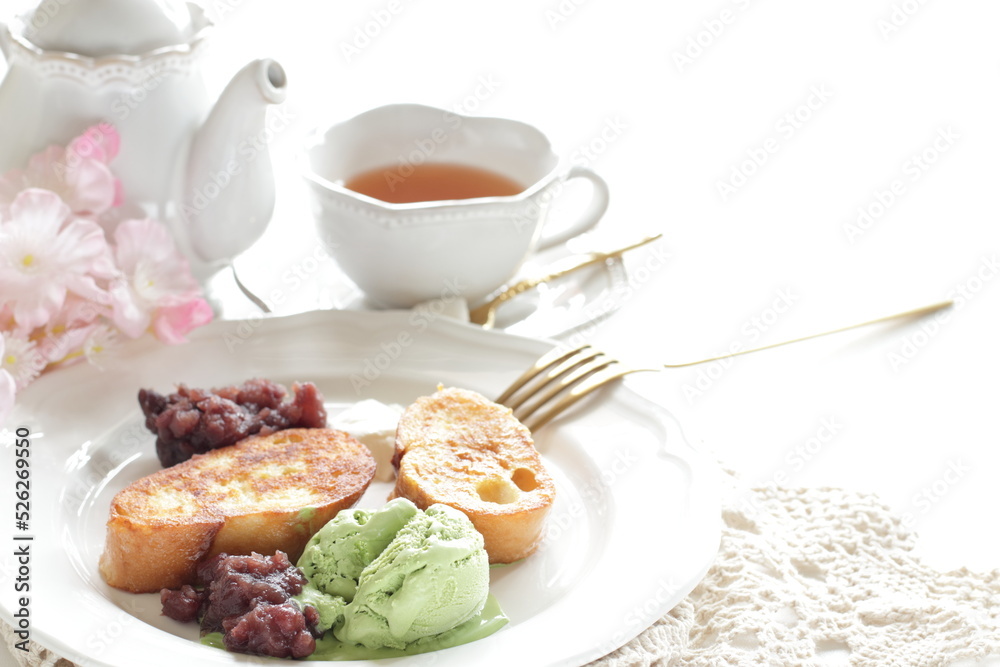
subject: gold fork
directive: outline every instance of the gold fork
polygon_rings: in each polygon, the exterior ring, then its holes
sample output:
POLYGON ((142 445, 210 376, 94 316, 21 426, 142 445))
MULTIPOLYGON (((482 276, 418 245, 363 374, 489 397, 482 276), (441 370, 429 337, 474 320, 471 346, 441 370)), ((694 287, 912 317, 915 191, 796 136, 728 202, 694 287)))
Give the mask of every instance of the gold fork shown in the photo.
POLYGON ((555 348, 540 358, 495 401, 511 408, 518 419, 533 432, 598 388, 630 373, 660 370, 659 368, 629 368, 588 344, 567 350, 555 348), (539 409, 550 404, 549 408, 539 414, 539 409))
POLYGON ((556 347, 541 357, 505 390, 495 401, 514 410, 514 415, 533 432, 595 390, 632 373, 657 371, 669 368, 678 368, 702 364, 791 344, 890 320, 927 315, 952 305, 952 301, 948 300, 926 306, 777 343, 694 361, 650 367, 629 367, 587 344, 570 349, 556 347))

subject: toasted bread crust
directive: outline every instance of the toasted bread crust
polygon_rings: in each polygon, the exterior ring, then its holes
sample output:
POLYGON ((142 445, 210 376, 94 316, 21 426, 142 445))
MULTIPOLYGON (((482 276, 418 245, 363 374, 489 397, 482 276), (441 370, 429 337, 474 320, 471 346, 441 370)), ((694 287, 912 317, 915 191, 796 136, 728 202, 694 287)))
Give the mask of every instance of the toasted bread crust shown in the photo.
POLYGON ((394 464, 397 468, 397 482, 391 497, 405 497, 423 509, 437 502, 449 505, 465 513, 483 536, 491 563, 509 563, 525 557, 537 549, 545 517, 554 501, 555 488, 536 451, 529 431, 505 408, 472 391, 450 387, 419 399, 406 409, 397 428, 394 464))
POLYGON ((375 473, 375 461, 368 449, 344 432, 328 429, 291 429, 264 436, 253 436, 234 445, 209 452, 137 480, 117 494, 112 502, 105 546, 99 566, 102 577, 111 586, 136 593, 153 592, 193 582, 198 563, 220 552, 237 554, 286 552, 294 563, 310 537, 336 513, 358 502, 375 473))

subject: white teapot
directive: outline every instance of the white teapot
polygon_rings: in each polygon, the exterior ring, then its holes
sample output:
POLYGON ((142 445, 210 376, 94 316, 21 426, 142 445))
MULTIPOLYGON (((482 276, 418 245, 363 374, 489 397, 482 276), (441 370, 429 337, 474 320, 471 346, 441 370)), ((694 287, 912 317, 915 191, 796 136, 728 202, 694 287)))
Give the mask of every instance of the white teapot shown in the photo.
POLYGON ((236 74, 212 109, 201 76, 200 56, 211 23, 199 6, 179 0, 61 0, 47 3, 0 26, 0 47, 10 67, 0 87, 0 172, 25 165, 31 155, 53 144, 64 144, 94 123, 109 122, 117 127, 123 143, 112 168, 122 182, 128 208, 169 224, 180 246, 198 267, 218 267, 252 244, 263 232, 273 211, 275 186, 265 139, 266 108, 285 99, 285 73, 277 62, 268 59, 253 61, 236 74))

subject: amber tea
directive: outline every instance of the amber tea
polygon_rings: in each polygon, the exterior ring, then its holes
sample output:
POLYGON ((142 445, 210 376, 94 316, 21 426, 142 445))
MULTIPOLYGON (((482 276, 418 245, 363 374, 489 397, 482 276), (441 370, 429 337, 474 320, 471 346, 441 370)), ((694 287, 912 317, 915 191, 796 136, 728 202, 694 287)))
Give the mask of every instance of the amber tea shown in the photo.
POLYGON ((493 171, 457 163, 426 163, 419 165, 408 166, 404 169, 397 166, 375 168, 355 175, 344 182, 344 187, 351 190, 388 203, 407 203, 515 195, 523 191, 524 187, 515 181, 493 171))

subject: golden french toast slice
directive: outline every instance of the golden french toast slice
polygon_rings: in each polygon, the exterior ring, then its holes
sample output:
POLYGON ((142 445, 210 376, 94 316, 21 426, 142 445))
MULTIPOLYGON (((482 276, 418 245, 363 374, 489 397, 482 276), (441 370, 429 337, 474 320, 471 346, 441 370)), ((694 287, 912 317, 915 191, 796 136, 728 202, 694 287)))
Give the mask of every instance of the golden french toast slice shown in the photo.
POLYGON ((397 482, 391 497, 405 497, 423 509, 440 502, 464 512, 483 536, 491 563, 510 563, 531 554, 538 546, 545 517, 554 501, 555 488, 536 451, 529 430, 516 419, 510 410, 472 391, 449 387, 417 400, 406 409, 397 427, 393 464, 397 467, 397 482))
POLYGON ((255 436, 193 458, 133 482, 113 498, 105 543, 99 566, 102 577, 111 586, 136 593, 153 592, 194 582, 197 565, 217 553, 241 554, 285 552, 294 563, 310 537, 336 513, 355 504, 367 488, 375 472, 375 460, 368 449, 346 433, 331 429, 288 429, 266 436, 255 436))

